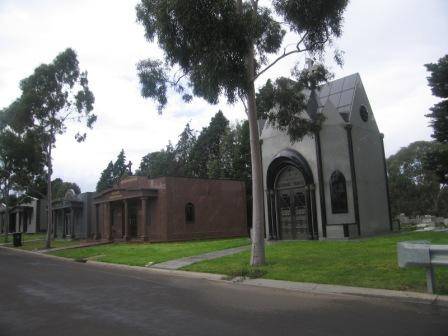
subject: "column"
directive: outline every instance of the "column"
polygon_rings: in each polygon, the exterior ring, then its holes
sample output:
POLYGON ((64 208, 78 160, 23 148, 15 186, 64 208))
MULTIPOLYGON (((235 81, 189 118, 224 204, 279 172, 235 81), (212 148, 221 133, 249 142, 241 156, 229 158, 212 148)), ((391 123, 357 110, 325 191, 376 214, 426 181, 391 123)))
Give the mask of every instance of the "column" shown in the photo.
POLYGON ((97 240, 99 239, 99 204, 95 204, 95 228, 94 239, 97 240))
POLYGON ((357 226, 358 232, 358 236, 361 236, 360 219, 359 214, 359 210, 358 193, 357 186, 356 173, 354 159, 353 145, 352 136, 352 125, 349 124, 345 126, 347 134, 347 138, 350 164, 351 176, 352 187, 352 191, 354 203, 354 207, 355 221, 357 226))
POLYGON ((52 210, 52 214, 53 228, 53 238, 56 238, 57 236, 57 228, 58 224, 57 217, 57 210, 52 210))
POLYGON ((140 233, 141 239, 142 241, 146 241, 148 240, 147 231, 147 199, 146 197, 142 197, 141 200, 141 226, 140 233))
POLYGON ((128 200, 123 200, 124 216, 124 223, 125 229, 124 236, 124 240, 130 240, 130 229, 128 204, 128 200))
POLYGON ((267 197, 268 215, 268 219, 270 223, 269 227, 270 231, 269 233, 270 237, 270 239, 275 240, 279 239, 278 238, 276 227, 275 216, 276 209, 275 208, 274 191, 268 188, 267 193, 267 197))
POLYGON ((74 239, 75 237, 75 231, 74 214, 74 209, 72 208, 70 208, 70 220, 71 234, 71 238, 74 239))
POLYGON ((105 204, 104 202, 104 215, 105 221, 104 219, 105 231, 105 235, 107 240, 112 241, 113 239, 112 234, 111 215, 111 207, 110 202, 106 202, 105 204))
POLYGON ((311 207, 311 218, 314 236, 313 239, 319 239, 318 223, 317 218, 316 202, 315 185, 311 184, 309 187, 310 209, 311 207))
POLYGON ((18 228, 17 232, 22 232, 22 213, 20 210, 18 213, 17 211, 18 219, 18 228))
POLYGON ((65 214, 65 210, 63 209, 61 209, 59 214, 61 221, 62 238, 66 238, 67 229, 66 227, 65 214))

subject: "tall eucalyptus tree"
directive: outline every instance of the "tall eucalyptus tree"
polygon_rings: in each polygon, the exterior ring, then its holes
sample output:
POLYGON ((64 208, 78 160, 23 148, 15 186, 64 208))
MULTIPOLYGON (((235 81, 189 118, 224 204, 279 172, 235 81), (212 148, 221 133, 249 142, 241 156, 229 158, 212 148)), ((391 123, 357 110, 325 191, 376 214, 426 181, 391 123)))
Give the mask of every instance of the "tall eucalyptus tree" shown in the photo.
MULTIPOLYGON (((69 122, 76 122, 85 121, 87 127, 91 129, 97 117, 91 113, 93 109, 94 97, 88 86, 87 72, 80 72, 77 56, 73 49, 68 48, 57 56, 50 64, 43 64, 37 67, 31 75, 20 82, 21 96, 6 109, 16 128, 30 129, 39 134, 41 149, 45 157, 47 188, 47 232, 46 247, 51 248, 52 212, 52 192, 51 181, 53 170, 53 162, 52 151, 56 145, 56 135, 65 133, 69 122)), ((75 137, 78 142, 85 141, 86 133, 81 134, 78 132, 75 137)))
MULTIPOLYGON (((287 57, 306 53, 313 56, 321 56, 333 39, 341 35, 343 14, 349 0, 272 0, 269 7, 260 6, 258 0, 142 0, 136 7, 138 21, 144 26, 146 37, 150 43, 157 42, 164 54, 164 59, 148 59, 140 62, 137 67, 142 87, 141 92, 143 96, 158 100, 160 113, 166 105, 170 88, 182 94, 185 101, 190 101, 193 95, 203 98, 212 104, 217 103, 220 97, 225 97, 228 103, 233 103, 240 99, 244 104, 249 123, 252 167, 253 213, 253 231, 251 265, 259 265, 265 263, 264 241, 263 190, 260 148, 255 97, 255 82, 260 76, 287 57), (295 36, 295 43, 284 43, 284 37, 287 32, 295 36)), ((295 103, 289 106, 294 109, 283 109, 283 114, 271 117, 270 122, 286 130, 293 140, 297 140, 310 132, 310 127, 289 127, 284 125, 290 120, 299 124, 306 119, 304 115, 305 97, 300 93, 304 87, 313 85, 319 80, 325 79, 328 73, 322 65, 310 71, 296 71, 298 81, 293 90, 288 91, 295 103)))

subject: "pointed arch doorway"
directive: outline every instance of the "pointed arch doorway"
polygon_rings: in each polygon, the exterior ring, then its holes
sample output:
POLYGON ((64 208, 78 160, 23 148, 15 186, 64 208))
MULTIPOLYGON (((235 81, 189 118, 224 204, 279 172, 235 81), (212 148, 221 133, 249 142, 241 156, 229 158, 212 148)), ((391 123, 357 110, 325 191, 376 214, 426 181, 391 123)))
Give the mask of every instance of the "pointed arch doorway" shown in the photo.
POLYGON ((278 233, 280 239, 290 240, 301 239, 309 239, 310 237, 308 218, 308 206, 306 196, 306 184, 303 175, 300 170, 290 165, 288 165, 280 171, 276 179, 275 188, 277 203, 278 233))
POLYGON ((270 239, 287 240, 297 240, 318 239, 318 234, 315 201, 315 187, 312 173, 305 159, 297 152, 288 148, 276 155, 269 166, 267 174, 268 202, 268 217, 270 239))

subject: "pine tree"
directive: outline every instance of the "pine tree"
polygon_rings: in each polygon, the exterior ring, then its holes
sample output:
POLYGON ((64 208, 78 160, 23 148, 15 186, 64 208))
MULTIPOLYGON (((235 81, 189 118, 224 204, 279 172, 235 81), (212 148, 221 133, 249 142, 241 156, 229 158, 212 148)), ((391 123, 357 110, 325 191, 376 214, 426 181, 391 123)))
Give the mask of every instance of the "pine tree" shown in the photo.
POLYGON ((107 189, 112 187, 113 185, 113 163, 114 162, 110 161, 107 167, 103 171, 99 180, 97 183, 96 189, 97 193, 107 189))

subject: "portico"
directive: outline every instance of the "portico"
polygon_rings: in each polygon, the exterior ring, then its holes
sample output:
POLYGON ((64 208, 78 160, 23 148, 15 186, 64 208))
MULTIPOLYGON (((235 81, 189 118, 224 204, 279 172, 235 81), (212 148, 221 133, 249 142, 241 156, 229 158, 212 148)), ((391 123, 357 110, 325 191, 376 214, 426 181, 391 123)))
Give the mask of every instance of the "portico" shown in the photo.
POLYGON ((156 199, 158 194, 157 189, 147 188, 132 188, 121 187, 110 189, 94 197, 95 215, 95 225, 99 232, 104 232, 103 239, 111 241, 114 240, 123 240, 127 241, 137 239, 144 241, 149 240, 148 227, 151 222, 151 205, 156 199))
POLYGON ((73 199, 70 200, 64 199, 63 200, 54 202, 53 207, 53 232, 54 237, 59 236, 63 238, 67 237, 76 238, 77 234, 76 230, 77 222, 81 220, 83 209, 83 202, 79 200, 73 199))

